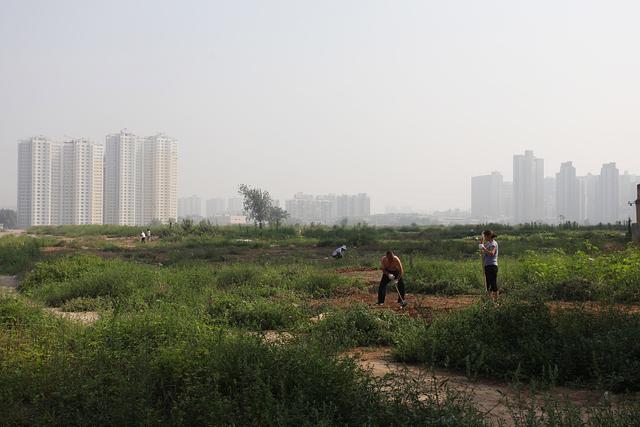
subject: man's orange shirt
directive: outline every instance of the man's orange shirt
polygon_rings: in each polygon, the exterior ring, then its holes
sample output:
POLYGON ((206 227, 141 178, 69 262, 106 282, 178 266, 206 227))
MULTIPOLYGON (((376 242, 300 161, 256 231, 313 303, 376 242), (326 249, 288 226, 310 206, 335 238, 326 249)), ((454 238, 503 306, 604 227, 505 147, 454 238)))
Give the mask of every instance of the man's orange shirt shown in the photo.
POLYGON ((394 255, 391 261, 385 255, 382 259, 382 270, 386 272, 387 271, 392 271, 399 272, 398 277, 402 276, 404 272, 402 264, 399 258, 394 255))

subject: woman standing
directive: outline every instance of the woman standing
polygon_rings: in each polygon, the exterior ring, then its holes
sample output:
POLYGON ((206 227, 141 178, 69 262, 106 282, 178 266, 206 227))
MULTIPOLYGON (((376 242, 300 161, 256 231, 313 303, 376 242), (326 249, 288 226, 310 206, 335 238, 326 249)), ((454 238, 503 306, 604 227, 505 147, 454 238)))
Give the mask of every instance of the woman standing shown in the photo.
POLYGON ((498 242, 494 240, 497 236, 492 230, 484 230, 482 236, 482 243, 480 243, 479 247, 482 253, 485 279, 487 292, 491 294, 492 299, 495 303, 498 298, 497 276, 498 272, 498 251, 499 253, 498 242))

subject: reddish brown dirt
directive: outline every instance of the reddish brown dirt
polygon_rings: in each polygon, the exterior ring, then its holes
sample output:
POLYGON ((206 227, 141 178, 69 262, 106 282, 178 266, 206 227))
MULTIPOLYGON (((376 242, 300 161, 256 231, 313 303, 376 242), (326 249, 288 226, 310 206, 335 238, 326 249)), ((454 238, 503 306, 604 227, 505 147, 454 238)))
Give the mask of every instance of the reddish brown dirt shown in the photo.
POLYGON ((71 252, 75 251, 71 248, 69 248, 61 246, 47 246, 41 248, 41 252, 49 254, 50 253, 67 252, 71 252))
MULTIPOLYGON (((390 310, 407 313, 411 316, 427 318, 431 316, 432 311, 449 311, 467 307, 481 300, 482 295, 460 295, 450 296, 422 295, 407 293, 405 300, 410 304, 404 309, 400 309, 395 302, 397 298, 392 287, 388 292, 385 305, 381 307, 375 306, 377 309, 390 310)), ((381 276, 380 270, 369 267, 350 267, 335 270, 336 272, 348 277, 354 278, 366 285, 368 289, 352 289, 337 298, 314 300, 311 305, 332 305, 340 307, 348 307, 356 303, 361 303, 374 305, 377 300, 377 289, 381 276)), ((597 312, 605 310, 610 307, 630 313, 640 313, 640 305, 614 304, 609 306, 594 302, 551 301, 546 304, 553 310, 563 310, 577 308, 588 311, 597 312)))
MULTIPOLYGON (((484 380, 473 381, 458 373, 441 369, 428 369, 424 366, 399 363, 392 360, 390 348, 357 348, 346 354, 354 358, 361 367, 368 370, 375 376, 408 374, 413 378, 425 382, 425 399, 443 399, 446 395, 445 391, 469 397, 479 410, 493 423, 510 426, 515 424, 511 414, 514 409, 525 409, 535 405, 537 413, 541 413, 539 405, 533 402, 540 402, 550 398, 557 402, 570 401, 580 409, 585 410, 598 404, 602 398, 601 392, 590 390, 581 390, 557 387, 541 392, 532 393, 528 387, 519 389, 504 382, 493 380, 484 380)), ((621 398, 615 396, 611 398, 615 402, 621 398)))
POLYGON ((582 302, 560 301, 552 301, 547 303, 551 310, 563 310, 579 308, 579 309, 596 313, 604 311, 611 308, 629 313, 640 313, 640 306, 636 305, 617 304, 605 305, 593 302, 582 302))
POLYGON ((369 289, 353 288, 337 297, 314 299, 309 302, 312 307, 331 307, 348 308, 358 304, 370 305, 374 310, 386 310, 419 318, 431 319, 435 311, 448 311, 466 307, 480 300, 480 296, 466 295, 460 295, 452 297, 429 295, 417 295, 410 293, 406 293, 405 300, 408 304, 405 308, 401 308, 397 302, 397 294, 393 293, 388 293, 384 306, 376 306, 377 298, 377 289, 369 289))

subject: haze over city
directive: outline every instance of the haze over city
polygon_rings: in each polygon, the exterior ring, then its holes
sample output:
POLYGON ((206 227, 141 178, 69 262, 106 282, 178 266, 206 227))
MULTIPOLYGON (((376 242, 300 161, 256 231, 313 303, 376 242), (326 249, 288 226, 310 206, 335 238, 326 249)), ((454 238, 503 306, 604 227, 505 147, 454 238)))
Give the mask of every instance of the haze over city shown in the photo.
POLYGON ((634 54, 640 31, 636 23, 640 5, 634 2, 432 2, 323 2, 281 1, 267 2, 111 2, 107 3, 4 1, 0 15, 0 207, 16 207, 17 141, 40 134, 61 140, 69 136, 103 143, 106 135, 125 128, 139 135, 167 134, 179 141, 178 196, 233 197, 240 183, 260 186, 282 201, 298 192, 314 194, 370 194, 373 213, 383 212, 386 206, 404 206, 428 211, 470 207, 470 177, 500 171, 510 181, 514 154, 532 150, 545 161, 545 176, 555 176, 562 162, 572 161, 579 175, 598 174, 603 163, 615 162, 620 172, 640 173, 640 132, 637 121, 640 105, 640 57, 634 54))

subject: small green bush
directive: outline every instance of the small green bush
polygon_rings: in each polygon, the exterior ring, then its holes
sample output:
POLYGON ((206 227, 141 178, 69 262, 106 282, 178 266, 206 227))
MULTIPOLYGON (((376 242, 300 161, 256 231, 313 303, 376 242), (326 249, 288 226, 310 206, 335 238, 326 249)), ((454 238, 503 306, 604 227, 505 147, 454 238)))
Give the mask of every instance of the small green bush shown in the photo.
POLYGON ((357 285, 355 281, 346 277, 333 272, 311 271, 301 276, 292 278, 294 283, 293 288, 304 292, 316 298, 321 298, 335 296, 342 290, 346 290, 357 285))
POLYGON ((209 298, 206 311, 213 324, 223 324, 257 330, 273 330, 288 329, 293 327, 305 317, 302 309, 284 301, 273 301, 263 298, 251 300, 246 300, 239 297, 217 292, 209 298))
POLYGON ((9 274, 16 274, 24 272, 28 270, 40 256, 40 247, 43 245, 41 240, 28 237, 5 236, 0 239, 0 273, 9 274))
POLYGON ((381 310, 372 310, 363 305, 356 305, 350 308, 329 313, 311 329, 311 338, 320 342, 328 348, 342 349, 362 346, 389 345, 394 342, 394 334, 400 329, 400 325, 409 320, 381 310))
POLYGON ((62 305, 61 303, 60 309, 65 312, 99 311, 111 307, 112 302, 108 298, 102 297, 86 298, 88 297, 78 297, 65 301, 62 305))

